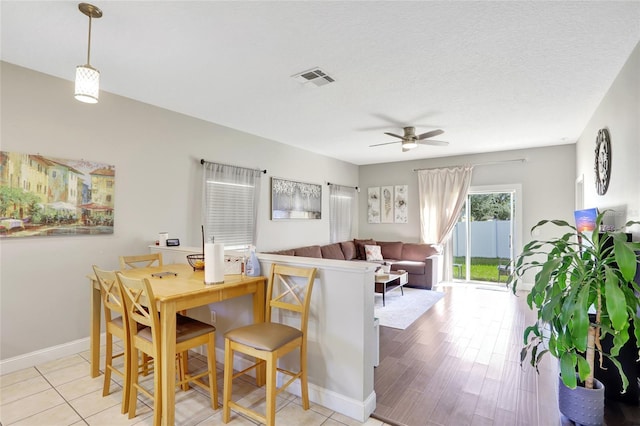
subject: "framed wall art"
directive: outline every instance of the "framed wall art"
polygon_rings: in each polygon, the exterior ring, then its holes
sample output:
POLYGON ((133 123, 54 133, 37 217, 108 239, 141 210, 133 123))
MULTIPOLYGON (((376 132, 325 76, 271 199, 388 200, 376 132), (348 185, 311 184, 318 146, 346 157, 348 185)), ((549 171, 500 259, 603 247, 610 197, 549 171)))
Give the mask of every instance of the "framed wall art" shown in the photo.
POLYGON ((394 223, 394 197, 393 193, 394 187, 392 186, 384 186, 380 188, 380 204, 381 210, 380 223, 394 223))
POLYGON ((381 218, 380 211, 380 187, 369 187, 368 190, 368 195, 367 199, 368 209, 367 211, 368 223, 380 223, 381 218))
POLYGON ((42 236, 113 234, 114 220, 115 168, 113 165, 87 160, 60 159, 41 155, 0 151, 0 237, 11 238, 42 236))
POLYGON ((408 185, 396 185, 395 188, 394 209, 395 213, 395 223, 408 223, 407 207, 408 191, 408 185))
POLYGON ((408 195, 408 185, 397 185, 391 186, 372 187, 368 188, 367 205, 367 213, 368 223, 408 223, 407 203, 408 195))
POLYGON ((318 184, 305 183, 272 177, 271 180, 271 220, 292 219, 321 219, 322 186, 318 184))

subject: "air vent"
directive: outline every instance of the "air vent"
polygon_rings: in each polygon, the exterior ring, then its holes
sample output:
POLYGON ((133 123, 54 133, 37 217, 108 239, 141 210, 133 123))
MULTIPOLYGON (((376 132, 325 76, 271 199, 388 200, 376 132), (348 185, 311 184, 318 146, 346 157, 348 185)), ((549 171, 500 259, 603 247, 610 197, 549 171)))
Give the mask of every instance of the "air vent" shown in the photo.
POLYGON ((326 85, 335 81, 335 79, 330 76, 319 68, 316 67, 311 69, 292 76, 295 80, 301 83, 311 83, 318 87, 326 85))

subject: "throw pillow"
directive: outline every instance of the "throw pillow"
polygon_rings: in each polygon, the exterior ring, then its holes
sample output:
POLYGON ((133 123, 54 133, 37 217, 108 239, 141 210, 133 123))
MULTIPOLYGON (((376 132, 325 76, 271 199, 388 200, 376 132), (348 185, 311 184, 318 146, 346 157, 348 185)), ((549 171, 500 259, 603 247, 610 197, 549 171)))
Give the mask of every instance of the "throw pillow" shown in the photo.
POLYGON ((383 261, 383 258, 381 252, 381 247, 377 245, 364 245, 365 249, 366 259, 368 261, 383 261))
POLYGON ((368 240, 360 239, 354 239, 354 243, 356 248, 356 258, 362 260, 366 260, 364 245, 368 244, 370 245, 374 245, 377 243, 372 239, 366 239, 368 240))

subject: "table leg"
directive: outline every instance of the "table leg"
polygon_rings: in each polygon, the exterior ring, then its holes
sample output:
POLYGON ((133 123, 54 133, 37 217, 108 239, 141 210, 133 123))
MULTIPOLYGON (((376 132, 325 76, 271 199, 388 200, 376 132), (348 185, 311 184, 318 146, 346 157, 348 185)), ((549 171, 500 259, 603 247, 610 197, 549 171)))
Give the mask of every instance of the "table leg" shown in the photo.
MULTIPOLYGON (((162 303, 160 310, 161 336, 160 368, 161 374, 161 390, 162 398, 156 398, 155 403, 161 403, 162 421, 162 425, 170 426, 174 426, 175 410, 175 405, 176 343, 176 306, 172 303, 162 303)), ((157 369, 158 360, 155 360, 157 369)))
MULTIPOLYGON (((253 294, 253 319, 254 323, 259 323, 265 321, 265 281, 259 284, 257 289, 253 294)), ((264 386, 266 382, 266 376, 265 363, 260 363, 256 368, 256 385, 259 387, 264 386)))
POLYGON ((387 284, 385 282, 383 285, 383 290, 382 294, 383 300, 383 307, 386 306, 385 297, 387 291, 386 288, 387 284))
POLYGON ((100 290, 96 286, 95 280, 91 279, 91 316, 90 339, 90 374, 92 378, 94 378, 100 375, 99 367, 100 349, 101 310, 101 297, 100 290))

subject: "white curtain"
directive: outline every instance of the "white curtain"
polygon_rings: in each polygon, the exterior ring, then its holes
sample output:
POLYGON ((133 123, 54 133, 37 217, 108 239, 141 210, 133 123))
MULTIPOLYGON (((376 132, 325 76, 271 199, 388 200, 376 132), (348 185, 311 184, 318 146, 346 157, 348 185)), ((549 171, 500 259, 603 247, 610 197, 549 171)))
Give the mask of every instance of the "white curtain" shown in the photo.
POLYGON ((466 199, 470 185, 473 166, 469 165, 459 167, 423 170, 418 171, 421 230, 421 242, 438 244, 442 248, 443 262, 443 280, 448 281, 452 280, 452 262, 453 258, 451 244, 448 244, 454 228, 466 199))
POLYGON ((342 186, 333 184, 329 184, 330 192, 330 198, 329 203, 330 209, 329 213, 330 223, 330 241, 331 243, 349 240, 352 238, 353 219, 356 211, 357 193, 357 189, 353 187, 342 186))
POLYGON ((216 242, 222 242, 226 248, 244 248, 250 245, 255 245, 256 240, 257 216, 262 171, 234 166, 208 162, 203 162, 204 175, 203 186, 203 214, 204 236, 205 241, 210 241, 213 236, 216 242))

